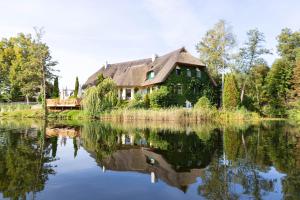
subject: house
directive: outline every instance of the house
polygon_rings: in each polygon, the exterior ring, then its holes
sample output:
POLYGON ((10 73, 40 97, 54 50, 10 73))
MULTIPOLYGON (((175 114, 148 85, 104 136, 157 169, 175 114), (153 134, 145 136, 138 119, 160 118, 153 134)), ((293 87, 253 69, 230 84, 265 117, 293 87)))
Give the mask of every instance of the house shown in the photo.
POLYGON ((112 64, 107 64, 98 71, 88 78, 83 87, 84 88, 95 85, 100 74, 103 74, 103 76, 112 78, 115 82, 118 88, 118 95, 121 100, 129 100, 133 98, 136 93, 146 94, 149 93, 163 85, 168 87, 174 97, 174 104, 179 105, 185 105, 187 100, 195 104, 198 98, 214 90, 215 83, 208 73, 206 66, 197 58, 193 56, 183 47, 174 51, 161 56, 155 55, 149 58, 112 64))

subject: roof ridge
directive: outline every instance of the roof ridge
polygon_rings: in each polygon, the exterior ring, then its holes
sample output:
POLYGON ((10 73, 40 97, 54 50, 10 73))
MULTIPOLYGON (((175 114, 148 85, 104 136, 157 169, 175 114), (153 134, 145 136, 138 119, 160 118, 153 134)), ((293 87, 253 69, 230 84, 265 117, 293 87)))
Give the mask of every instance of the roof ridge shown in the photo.
POLYGON ((110 65, 118 65, 132 63, 136 62, 140 62, 144 61, 151 60, 151 58, 142 58, 144 59, 139 59, 127 61, 114 63, 107 63, 110 65))

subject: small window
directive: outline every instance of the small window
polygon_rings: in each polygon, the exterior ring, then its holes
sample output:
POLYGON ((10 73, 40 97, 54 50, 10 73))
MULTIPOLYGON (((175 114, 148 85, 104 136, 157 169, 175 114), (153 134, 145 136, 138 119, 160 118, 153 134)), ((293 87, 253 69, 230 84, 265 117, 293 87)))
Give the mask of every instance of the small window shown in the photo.
POLYGON ((177 87, 177 94, 181 95, 183 93, 182 89, 182 85, 180 84, 178 84, 177 87))
POLYGON ((129 99, 131 99, 131 89, 126 89, 126 97, 127 101, 129 99))
POLYGON ((197 77, 200 78, 201 78, 202 73, 200 69, 197 68, 196 71, 197 73, 197 77))
POLYGON ((187 69, 187 76, 190 77, 191 77, 191 70, 189 69, 187 69))
POLYGON ((149 80, 153 79, 155 75, 154 71, 151 71, 147 73, 147 80, 149 80))
POLYGON ((177 66, 176 69, 176 75, 180 76, 179 75, 181 74, 181 70, 180 67, 177 66))

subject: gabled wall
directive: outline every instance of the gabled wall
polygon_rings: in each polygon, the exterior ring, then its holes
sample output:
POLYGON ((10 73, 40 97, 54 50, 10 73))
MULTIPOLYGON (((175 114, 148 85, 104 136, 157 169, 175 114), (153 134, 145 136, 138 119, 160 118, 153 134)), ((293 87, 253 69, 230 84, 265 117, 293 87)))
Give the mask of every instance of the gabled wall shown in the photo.
POLYGON ((197 68, 201 70, 201 77, 197 77, 197 72, 196 67, 185 66, 183 65, 178 65, 181 71, 180 75, 176 75, 176 68, 172 71, 164 83, 160 84, 168 87, 172 94, 172 105, 184 106, 187 99, 194 105, 201 96, 207 96, 213 103, 215 100, 215 89, 210 79, 206 70, 202 68, 203 69, 197 68), (182 88, 182 94, 178 94, 179 83, 182 88), (188 68, 191 72, 191 77, 187 76, 187 72, 188 68))

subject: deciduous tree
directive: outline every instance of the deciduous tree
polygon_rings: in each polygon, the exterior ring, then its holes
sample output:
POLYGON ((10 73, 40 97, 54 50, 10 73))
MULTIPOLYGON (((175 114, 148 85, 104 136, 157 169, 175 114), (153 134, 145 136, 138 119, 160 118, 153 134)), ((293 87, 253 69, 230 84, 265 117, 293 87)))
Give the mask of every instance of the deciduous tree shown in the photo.
POLYGON ((217 24, 215 24, 213 28, 206 32, 205 36, 202 39, 196 46, 197 51, 200 53, 200 60, 209 67, 207 68, 214 79, 218 80, 219 78, 220 72, 223 68, 227 68, 230 64, 231 57, 231 51, 236 43, 235 37, 232 32, 231 28, 224 20, 220 20, 217 24))

